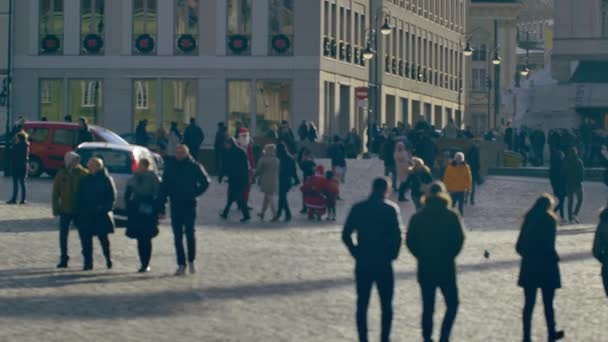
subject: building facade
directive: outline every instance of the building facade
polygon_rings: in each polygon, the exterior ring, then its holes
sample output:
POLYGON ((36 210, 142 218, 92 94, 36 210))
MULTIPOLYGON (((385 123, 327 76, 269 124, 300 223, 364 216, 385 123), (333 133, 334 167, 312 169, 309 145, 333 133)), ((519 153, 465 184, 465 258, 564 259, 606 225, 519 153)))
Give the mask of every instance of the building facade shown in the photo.
POLYGON ((370 112, 382 123, 412 122, 417 115, 425 114, 436 126, 443 126, 449 116, 456 116, 464 107, 458 96, 461 77, 462 37, 465 25, 465 2, 458 0, 383 0, 21 0, 14 2, 13 115, 22 115, 30 119, 62 120, 64 116, 82 117, 120 133, 131 132, 139 120, 148 119, 150 131, 166 126, 173 120, 184 126, 194 116, 206 132, 213 133, 217 122, 226 121, 232 129, 238 121, 249 127, 255 136, 262 136, 274 125, 285 119, 294 127, 304 120, 314 122, 322 135, 334 135, 355 128, 362 133, 365 129, 369 114, 364 104, 355 100, 355 88, 368 86, 371 78, 378 93, 378 113, 370 112), (392 25, 389 36, 377 34, 375 58, 367 61, 362 56, 370 40, 372 28, 379 29, 386 19, 392 25))
POLYGON ((470 76, 467 86, 468 91, 468 109, 466 119, 474 133, 482 134, 488 130, 504 127, 511 118, 513 113, 509 113, 504 103, 504 96, 515 83, 518 71, 517 48, 517 18, 522 7, 521 1, 516 0, 470 0, 467 31, 467 38, 473 50, 473 54, 467 64, 467 72, 470 76), (497 58, 500 60, 499 64, 493 63, 497 58))

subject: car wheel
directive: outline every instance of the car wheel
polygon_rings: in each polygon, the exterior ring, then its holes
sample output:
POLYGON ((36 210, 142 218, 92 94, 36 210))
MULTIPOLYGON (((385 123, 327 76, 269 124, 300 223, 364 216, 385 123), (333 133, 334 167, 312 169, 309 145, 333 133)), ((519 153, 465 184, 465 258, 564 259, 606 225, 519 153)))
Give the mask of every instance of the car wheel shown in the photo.
POLYGON ((40 175, 44 172, 43 165, 40 159, 36 157, 31 157, 29 161, 29 165, 28 176, 33 177, 40 177, 40 175))

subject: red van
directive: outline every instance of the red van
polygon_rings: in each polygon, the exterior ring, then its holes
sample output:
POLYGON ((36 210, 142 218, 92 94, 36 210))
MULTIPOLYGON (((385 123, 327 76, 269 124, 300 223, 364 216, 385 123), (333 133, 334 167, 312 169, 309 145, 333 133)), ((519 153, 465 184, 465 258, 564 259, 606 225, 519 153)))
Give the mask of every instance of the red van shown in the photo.
MULTIPOLYGON (((34 177, 38 177, 45 172, 52 176, 62 167, 65 153, 74 150, 78 144, 78 133, 79 127, 78 123, 42 121, 29 121, 24 124, 24 129, 28 133, 30 144, 29 176, 34 177)), ((128 143, 117 134, 102 127, 93 125, 89 125, 89 130, 91 133, 94 141, 128 145, 128 143)))

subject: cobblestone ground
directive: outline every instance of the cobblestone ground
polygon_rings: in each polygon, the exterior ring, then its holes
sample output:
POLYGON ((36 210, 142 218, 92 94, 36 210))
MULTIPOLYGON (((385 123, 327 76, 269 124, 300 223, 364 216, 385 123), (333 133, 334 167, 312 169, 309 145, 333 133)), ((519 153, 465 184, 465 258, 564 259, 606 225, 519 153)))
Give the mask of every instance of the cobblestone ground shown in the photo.
MULTIPOLYGON (((236 212, 229 223, 219 221, 218 213, 224 201, 225 185, 214 184, 199 202, 199 215, 197 226, 199 273, 179 279, 172 276, 175 266, 172 236, 166 221, 154 243, 153 272, 145 275, 134 273, 138 266, 135 243, 124 236, 121 228, 111 238, 115 268, 109 271, 103 267, 99 247, 95 245, 96 270, 91 273, 80 272, 82 262, 76 231, 70 236, 71 268, 63 272, 54 269, 58 256, 57 220, 50 217, 50 179, 33 180, 29 183, 30 201, 26 206, 0 206, 0 341, 345 341, 355 341, 353 263, 340 240, 341 223, 351 204, 367 195, 371 176, 381 174, 381 167, 372 161, 360 161, 351 164, 339 207, 338 223, 310 223, 300 216, 287 226, 256 221, 240 226, 236 212)), ((458 262, 461 305, 453 341, 520 341, 520 312, 523 296, 516 283, 519 262, 514 246, 522 213, 539 194, 550 189, 544 180, 492 177, 479 190, 477 207, 466 207, 467 241, 458 262), (491 254, 487 259, 482 256, 486 250, 491 254)), ((605 324, 608 320, 608 300, 603 296, 598 265, 591 257, 590 251, 598 208, 605 203, 608 193, 602 184, 585 184, 586 203, 580 217, 585 224, 561 227, 557 242, 562 261, 563 289, 557 293, 556 305, 558 324, 565 329, 568 341, 606 341, 605 324)), ((415 259, 404 250, 396 264, 397 280, 393 341, 420 341, 420 296, 415 277, 415 259)), ((376 341, 379 335, 379 303, 375 296, 369 312, 371 336, 376 341)), ((537 340, 546 339, 541 307, 535 311, 534 329, 537 340)), ((0 198, 7 198, 10 184, 7 178, 0 178, 0 198)), ((299 193, 293 192, 290 199, 294 210, 301 205, 299 193)), ((406 223, 412 212, 411 202, 402 206, 406 223)), ((438 300, 437 328, 443 311, 443 302, 438 300)), ((261 196, 255 191, 252 203, 257 207, 261 196)))

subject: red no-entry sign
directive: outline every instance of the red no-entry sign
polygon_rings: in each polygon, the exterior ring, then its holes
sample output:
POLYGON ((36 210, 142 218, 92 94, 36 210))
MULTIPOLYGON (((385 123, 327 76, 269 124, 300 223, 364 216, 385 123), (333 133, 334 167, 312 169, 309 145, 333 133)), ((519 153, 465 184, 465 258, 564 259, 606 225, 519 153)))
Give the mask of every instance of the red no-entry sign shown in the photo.
POLYGON ((355 89, 355 95, 358 99, 363 100, 368 98, 368 87, 358 87, 356 88, 355 89))

